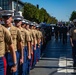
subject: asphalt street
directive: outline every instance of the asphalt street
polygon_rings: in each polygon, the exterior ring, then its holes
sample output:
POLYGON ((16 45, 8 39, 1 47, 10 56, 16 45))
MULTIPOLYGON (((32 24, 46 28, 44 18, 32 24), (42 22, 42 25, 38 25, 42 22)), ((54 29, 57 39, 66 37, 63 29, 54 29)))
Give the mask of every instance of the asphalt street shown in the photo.
POLYGON ((45 51, 44 49, 43 55, 39 62, 39 64, 38 62, 33 70, 31 70, 30 75, 76 75, 75 71, 73 67, 72 53, 71 44, 70 46, 69 36, 67 42, 68 43, 64 44, 62 42, 62 40, 61 42, 59 38, 57 42, 54 37, 53 35, 51 42, 50 40, 47 45, 45 51))

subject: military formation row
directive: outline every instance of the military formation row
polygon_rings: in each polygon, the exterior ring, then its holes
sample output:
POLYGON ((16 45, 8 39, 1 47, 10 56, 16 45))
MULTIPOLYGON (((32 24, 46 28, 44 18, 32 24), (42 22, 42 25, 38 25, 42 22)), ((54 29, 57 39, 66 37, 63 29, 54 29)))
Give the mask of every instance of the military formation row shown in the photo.
POLYGON ((3 26, 1 23, 0 26, 0 75, 29 75, 30 71, 31 68, 32 70, 35 66, 37 62, 39 62, 41 51, 41 46, 44 45, 44 39, 45 41, 44 34, 44 30, 42 29, 40 29, 40 27, 37 23, 28 21, 29 20, 23 19, 23 17, 18 14, 13 17, 12 14, 13 12, 7 10, 3 10, 2 12, 1 10, 1 15, 4 22, 3 26))

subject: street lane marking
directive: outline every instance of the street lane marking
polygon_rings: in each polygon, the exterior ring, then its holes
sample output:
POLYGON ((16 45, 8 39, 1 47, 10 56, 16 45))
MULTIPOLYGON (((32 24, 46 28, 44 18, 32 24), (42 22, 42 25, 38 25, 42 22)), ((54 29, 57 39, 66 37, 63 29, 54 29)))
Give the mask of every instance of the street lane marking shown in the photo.
POLYGON ((66 57, 62 57, 59 59, 59 64, 58 65, 59 65, 59 67, 62 67, 62 68, 59 68, 57 69, 57 72, 60 72, 61 73, 62 72, 62 73, 73 73, 75 71, 71 67, 73 67, 73 61, 69 61, 67 60, 67 62, 66 62, 66 57), (68 67, 70 67, 68 68, 68 67), (69 69, 70 68, 70 69, 69 69))

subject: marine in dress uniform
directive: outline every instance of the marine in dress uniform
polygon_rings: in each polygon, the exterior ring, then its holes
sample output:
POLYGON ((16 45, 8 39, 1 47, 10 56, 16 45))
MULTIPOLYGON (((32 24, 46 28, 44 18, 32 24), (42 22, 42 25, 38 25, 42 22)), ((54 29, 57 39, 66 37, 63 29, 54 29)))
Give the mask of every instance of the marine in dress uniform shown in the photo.
POLYGON ((24 59, 24 63, 20 66, 19 67, 19 75, 27 75, 27 60, 29 56, 30 58, 30 37, 29 32, 25 29, 21 27, 22 23, 22 19, 21 16, 14 16, 14 21, 16 26, 20 29, 23 39, 23 51, 24 55, 23 53, 24 59))
POLYGON ((35 30, 33 29, 34 23, 31 22, 30 28, 32 37, 31 46, 31 62, 30 65, 31 63, 30 68, 31 69, 35 68, 33 67, 34 55, 34 50, 36 50, 36 39, 35 30))
MULTIPOLYGON (((24 28, 26 35, 26 37, 25 41, 26 39, 25 44, 25 49, 27 52, 27 74, 31 73, 30 72, 30 67, 31 55, 31 37, 30 32, 26 29, 25 28, 26 27, 21 26, 24 28)), ((23 25, 27 24, 25 20, 25 23, 23 25)), ((23 24, 23 21, 22 22, 23 24)))
POLYGON ((66 24, 63 24, 62 31, 63 43, 63 44, 67 43, 67 31, 68 31, 66 26, 64 25, 66 24))
POLYGON ((74 25, 75 26, 71 28, 70 31, 70 40, 72 48, 72 52, 73 60, 74 63, 73 64, 74 67, 76 67, 76 19, 73 20, 74 25))
POLYGON ((0 75, 6 75, 7 67, 7 62, 5 57, 5 53, 6 49, 5 44, 7 44, 10 49, 10 51, 13 57, 13 66, 12 66, 10 71, 13 72, 15 72, 17 68, 16 62, 17 63, 16 59, 16 55, 13 47, 11 35, 10 33, 4 26, 0 25, 0 75))
POLYGON ((37 55, 38 43, 38 31, 36 29, 36 24, 37 23, 33 22, 34 23, 33 27, 35 36, 35 47, 33 51, 34 55, 33 62, 33 67, 36 65, 37 61, 37 55))
POLYGON ((62 25, 59 25, 59 38, 61 42, 62 39, 62 25))
MULTIPOLYGON (((12 12, 7 10, 4 10, 2 14, 3 20, 4 18, 5 25, 4 25, 10 32, 12 39, 13 44, 14 46, 14 50, 16 54, 17 59, 17 63, 16 63, 18 67, 18 55, 19 57, 18 52, 19 51, 18 49, 19 47, 22 52, 22 50, 21 46, 22 38, 21 33, 19 29, 16 27, 12 25, 12 19, 13 21, 12 16, 12 12)), ((13 65, 13 60, 10 54, 9 48, 6 44, 6 54, 5 54, 7 61, 7 75, 18 75, 18 70, 15 72, 11 72, 11 68, 14 64, 13 65)), ((21 58, 22 60, 22 55, 21 58)))
MULTIPOLYGON (((31 22, 30 21, 26 21, 26 25, 25 28, 30 34, 30 40, 31 38, 30 45, 30 54, 32 51, 32 43, 33 39, 32 34, 30 27, 31 22)), ((31 61, 31 57, 29 57, 28 62, 27 71, 29 75, 30 73, 30 69, 31 63, 30 65, 31 61)))
POLYGON ((43 36, 41 31, 40 30, 40 26, 39 25, 37 26, 36 27, 38 33, 37 36, 38 34, 37 41, 38 39, 37 46, 37 62, 39 62, 41 51, 41 44, 43 44, 43 36))

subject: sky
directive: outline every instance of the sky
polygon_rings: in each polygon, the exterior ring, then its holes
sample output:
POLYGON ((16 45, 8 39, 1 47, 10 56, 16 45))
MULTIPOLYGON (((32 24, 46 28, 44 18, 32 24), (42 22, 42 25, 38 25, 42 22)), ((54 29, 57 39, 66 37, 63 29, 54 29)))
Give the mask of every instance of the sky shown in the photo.
POLYGON ((69 21, 69 19, 71 15, 71 13, 75 10, 76 12, 76 0, 20 0, 24 2, 28 2, 36 6, 38 4, 40 9, 41 8, 43 7, 45 10, 46 8, 46 10, 51 16, 56 17, 57 20, 60 21, 69 21))

